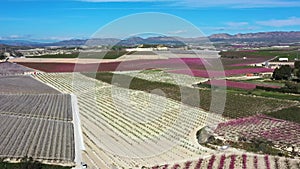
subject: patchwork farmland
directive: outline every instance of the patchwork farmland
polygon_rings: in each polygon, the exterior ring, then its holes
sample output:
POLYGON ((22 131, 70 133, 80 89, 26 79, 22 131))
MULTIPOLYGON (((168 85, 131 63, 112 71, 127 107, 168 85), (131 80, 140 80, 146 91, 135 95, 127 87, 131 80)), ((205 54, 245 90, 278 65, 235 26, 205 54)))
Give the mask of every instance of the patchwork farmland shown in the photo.
MULTIPOLYGON (((115 73, 113 72, 102 72, 94 74, 84 74, 88 76, 110 84, 114 83, 120 87, 129 88, 135 90, 144 91, 150 93, 156 89, 161 89, 164 93, 166 97, 183 103, 192 106, 199 107, 209 112, 212 101, 212 90, 205 88, 198 89, 200 88, 189 87, 188 82, 193 82, 197 78, 190 77, 186 77, 186 75, 175 75, 174 78, 179 78, 181 82, 177 82, 176 80, 168 78, 173 76, 166 73, 158 73, 154 70, 151 71, 147 71, 147 74, 150 74, 148 78, 145 77, 143 72, 137 75, 135 73, 127 72, 120 73, 120 72, 115 73), (123 80, 127 82, 130 81, 130 87, 125 83, 118 83, 112 80, 114 78, 123 80), (157 76, 159 75, 164 75, 169 75, 165 78, 157 76), (184 97, 189 99, 182 99, 182 92, 184 93, 184 97), (200 101, 196 99, 199 93, 200 101), (177 85, 182 85, 181 87, 177 85)), ((299 102, 292 101, 286 100, 262 97, 256 97, 249 95, 233 92, 226 92, 226 103, 224 111, 223 116, 229 118, 234 118, 245 117, 254 115, 262 113, 270 112, 299 105, 299 102), (235 104, 238 102, 240 104, 235 104)), ((221 90, 220 94, 223 96, 224 92, 221 90)))
MULTIPOLYGON (((85 151, 82 152, 83 158, 90 168, 140 168, 144 167, 163 168, 193 168, 215 168, 221 166, 228 168, 257 168, 269 168, 276 165, 283 168, 289 166, 297 167, 299 164, 297 160, 288 159, 270 156, 252 155, 233 155, 241 150, 228 150, 224 156, 222 150, 215 150, 199 145, 196 136, 196 131, 209 124, 220 124, 216 131, 218 135, 223 129, 221 126, 227 123, 225 119, 214 114, 210 114, 205 112, 200 109, 183 105, 179 102, 170 99, 140 91, 136 91, 118 87, 90 78, 78 73, 48 73, 34 76, 44 83, 50 84, 63 93, 75 93, 78 97, 78 102, 80 113, 85 146, 85 151), (175 144, 169 148, 160 145, 161 139, 175 144), (185 114, 180 114, 180 110, 184 110, 185 114), (151 111, 147 109, 151 106, 151 111)), ((272 130, 273 124, 262 121, 259 126, 263 128, 272 130), (270 126, 264 126, 268 124, 272 125, 270 126)), ((282 120, 281 127, 287 127, 286 124, 293 124, 282 120)), ((294 144, 297 139, 290 139, 295 142, 286 142, 294 144)), ((266 120, 270 118, 262 118, 265 116, 256 116, 266 120)), ((243 130, 242 126, 235 129, 243 130)), ((225 131, 233 131, 235 130, 229 129, 225 131)))
MULTIPOLYGON (((141 168, 145 167, 162 168, 185 168, 189 167, 220 168, 250 168, 256 165, 255 159, 260 161, 262 168, 268 168, 272 165, 285 165, 297 167, 298 163, 288 158, 288 162, 280 158, 281 162, 276 161, 275 157, 263 156, 254 157, 249 155, 247 164, 245 164, 245 155, 231 155, 242 151, 230 148, 226 152, 199 144, 196 135, 198 130, 208 125, 226 124, 227 120, 221 116, 206 112, 210 102, 210 89, 199 89, 201 97, 205 104, 200 105, 201 109, 197 107, 192 107, 182 103, 180 99, 176 99, 178 93, 171 93, 175 98, 163 97, 153 93, 152 84, 158 84, 172 87, 179 85, 193 89, 191 84, 208 79, 180 74, 169 74, 168 71, 144 70, 136 76, 145 82, 135 84, 139 88, 127 89, 115 84, 111 85, 109 80, 94 79, 79 73, 44 73, 36 74, 31 77, 27 76, 8 76, 6 83, 10 84, 10 78, 25 82, 24 90, 7 86, 3 88, 0 111, 4 119, 3 124, 8 121, 14 121, 18 126, 9 126, 21 134, 9 134, 10 139, 16 137, 10 148, 5 148, 0 151, 6 159, 20 160, 24 155, 46 163, 71 166, 80 165, 80 161, 87 163, 90 168, 141 168), (68 94, 75 94, 78 98, 78 105, 80 114, 81 128, 75 127, 72 97, 68 94), (24 138, 29 135, 31 131, 38 135, 42 135, 45 140, 38 139, 35 147, 31 148, 24 138), (76 144, 77 134, 82 129, 84 145, 80 150, 76 144), (11 106, 15 102, 24 104, 11 106), (180 78, 181 82, 173 81, 180 78), (19 144, 26 147, 17 147, 19 144), (35 89, 40 95, 35 94, 35 89), (82 154, 82 160, 78 155, 82 154)), ((228 92, 224 116, 232 118, 244 117, 298 105, 297 102, 241 95, 228 92), (242 101, 240 105, 236 105, 236 100, 242 101)), ((127 77, 134 77, 135 73, 131 71, 116 72, 127 77)), ((287 140, 286 144, 297 144, 298 139, 287 140)), ((4 128, 2 133, 10 133, 9 128, 4 128)), ((241 134, 237 132, 230 135, 229 137, 235 137, 241 134)), ((199 62, 189 59, 184 59, 188 63, 199 62)), ((269 126, 262 126, 273 132, 273 128, 269 126)), ((283 142, 270 137, 271 141, 283 142)), ((289 123, 283 121, 281 127, 289 123)), ((216 134, 223 135, 217 132, 221 129, 217 127, 216 134)), ((280 133, 286 137, 288 133, 280 133)), ((261 136, 257 133, 254 138, 261 136)), ((262 124, 268 124, 264 120, 262 124)), ((231 127, 228 131, 234 131, 231 127)), ((109 76, 114 74, 105 73, 109 76)))
POLYGON ((178 58, 156 59, 148 59, 145 57, 141 59, 133 60, 128 59, 122 60, 93 60, 93 62, 82 59, 77 60, 61 59, 51 59, 33 60, 31 63, 30 59, 28 60, 15 60, 15 62, 31 68, 47 72, 90 72, 113 71, 129 71, 136 70, 159 69, 163 69, 169 72, 173 73, 190 75, 198 77, 208 78, 228 76, 233 76, 245 74, 250 73, 256 73, 273 72, 273 69, 261 67, 255 67, 249 66, 249 64, 262 62, 268 60, 268 58, 250 58, 246 60, 240 59, 231 59, 223 58, 219 59, 213 58, 195 58, 196 56, 191 54, 189 58, 178 58), (56 61, 58 63, 53 63, 56 61))
POLYGON ((64 0, 60 1, 42 0, 10 0, 1 2, 0 67, 0 169, 300 169, 300 14, 300 0, 246 0, 242 1, 234 0, 209 1, 193 0, 64 0), (96 26, 101 26, 95 33, 91 32, 96 26), (119 18, 114 18, 128 13, 132 14, 119 18), (205 35, 202 30, 209 34, 205 35))
POLYGON ((167 161, 177 161, 183 159, 197 158, 201 156, 212 154, 216 151, 209 149, 198 144, 195 134, 198 129, 205 126, 214 119, 218 121, 224 121, 224 119, 214 114, 214 118, 200 109, 183 105, 176 101, 159 96, 138 91, 115 87, 103 82, 89 78, 83 75, 77 73, 71 74, 55 73, 57 74, 46 74, 36 75, 35 77, 44 82, 49 83, 64 93, 72 93, 77 94, 86 151, 83 152, 83 159, 88 163, 91 168, 105 168, 109 167, 126 168, 140 168, 143 166, 153 166, 157 164, 161 164, 167 161), (128 93, 131 107, 129 107, 124 99, 126 99, 123 92, 128 93), (172 145, 167 149, 164 144, 160 144, 161 139, 172 145), (76 85, 76 81, 84 83, 82 84, 76 85), (184 114, 181 114, 181 110, 184 110, 184 114), (151 106, 151 111, 147 109, 151 106), (114 96, 115 91, 118 95, 114 96))

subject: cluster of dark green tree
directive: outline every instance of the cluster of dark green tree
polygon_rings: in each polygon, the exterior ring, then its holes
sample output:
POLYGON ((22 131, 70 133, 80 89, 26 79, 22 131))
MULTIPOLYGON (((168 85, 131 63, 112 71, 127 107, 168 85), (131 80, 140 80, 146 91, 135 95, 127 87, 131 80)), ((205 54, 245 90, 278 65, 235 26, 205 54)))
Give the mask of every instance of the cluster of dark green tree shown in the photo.
POLYGON ((292 68, 288 65, 284 65, 279 68, 276 68, 273 73, 272 78, 276 80, 287 80, 291 79, 292 75, 292 68))
POLYGON ((291 66, 285 65, 281 66, 280 68, 276 68, 273 73, 272 78, 275 80, 285 80, 285 86, 279 89, 264 87, 258 87, 256 88, 263 89, 269 91, 274 91, 288 93, 300 93, 300 61, 295 61, 294 66, 294 68, 289 67, 291 66))
POLYGON ((294 65, 294 69, 293 69, 288 65, 283 65, 279 68, 276 68, 273 73, 272 78, 276 80, 291 80, 293 77, 294 74, 294 78, 299 79, 300 79, 300 61, 295 61, 294 65))
POLYGON ((2 60, 6 59, 6 55, 5 57, 4 53, 0 53, 0 60, 2 60))

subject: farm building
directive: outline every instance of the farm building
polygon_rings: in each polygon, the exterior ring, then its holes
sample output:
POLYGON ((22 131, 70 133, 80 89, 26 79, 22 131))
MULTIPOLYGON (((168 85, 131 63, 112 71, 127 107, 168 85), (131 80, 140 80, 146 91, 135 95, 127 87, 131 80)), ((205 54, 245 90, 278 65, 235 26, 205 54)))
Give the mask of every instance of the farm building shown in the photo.
POLYGON ((155 49, 151 48, 130 48, 126 49, 127 52, 131 52, 142 51, 152 51, 155 49))
POLYGON ((272 77, 273 72, 264 72, 260 74, 262 75, 260 76, 265 77, 272 77))
POLYGON ((168 47, 162 46, 160 45, 154 48, 150 47, 152 48, 143 48, 143 45, 138 46, 140 47, 134 48, 130 48, 126 49, 127 52, 131 52, 144 51, 168 51, 169 49, 168 47))
POLYGON ((287 58, 279 58, 279 61, 282 62, 288 62, 290 60, 287 58))
POLYGON ((273 69, 278 68, 283 65, 288 65, 292 67, 294 66, 294 62, 269 62, 269 68, 273 69))

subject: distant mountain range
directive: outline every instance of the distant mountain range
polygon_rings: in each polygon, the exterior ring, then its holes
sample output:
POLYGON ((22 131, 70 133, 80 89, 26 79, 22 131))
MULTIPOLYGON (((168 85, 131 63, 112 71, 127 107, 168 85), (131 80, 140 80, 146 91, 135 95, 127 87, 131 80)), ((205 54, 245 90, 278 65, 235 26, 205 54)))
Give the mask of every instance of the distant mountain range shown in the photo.
POLYGON ((300 31, 292 31, 290 32, 264 32, 254 33, 238 34, 232 35, 224 33, 218 34, 214 34, 206 38, 202 37, 191 38, 175 37, 169 37, 165 36, 144 38, 138 37, 133 37, 126 39, 122 40, 113 38, 105 38, 99 39, 101 38, 89 39, 90 40, 84 39, 78 39, 66 40, 57 42, 49 43, 44 43, 34 42, 22 40, 0 40, 0 44, 15 46, 28 46, 35 47, 58 46, 80 46, 84 45, 88 46, 109 45, 115 45, 132 46, 140 44, 162 44, 169 45, 198 44, 203 44, 208 42, 225 43, 265 43, 269 44, 286 43, 300 43, 300 31))
POLYGON ((248 42, 255 41, 257 42, 262 41, 267 41, 275 43, 275 42, 282 43, 295 43, 300 42, 300 31, 292 31, 290 32, 262 32, 256 33, 238 34, 234 35, 226 34, 216 34, 209 36, 209 39, 214 42, 219 41, 241 41, 248 42))
POLYGON ((30 41, 22 40, 0 40, 0 44, 3 45, 18 46, 37 46, 41 44, 42 44, 42 43, 30 41))

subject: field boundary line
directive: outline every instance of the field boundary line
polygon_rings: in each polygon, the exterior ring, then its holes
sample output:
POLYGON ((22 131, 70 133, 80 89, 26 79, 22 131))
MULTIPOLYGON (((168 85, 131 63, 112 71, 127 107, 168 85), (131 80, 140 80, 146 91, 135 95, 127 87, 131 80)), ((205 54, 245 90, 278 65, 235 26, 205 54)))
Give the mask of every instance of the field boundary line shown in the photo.
POLYGON ((76 164, 76 167, 74 168, 81 168, 82 158, 82 154, 81 154, 83 150, 85 150, 83 139, 82 131, 81 126, 79 111, 79 109, 76 95, 72 94, 70 94, 71 96, 72 106, 73 118, 74 134, 75 152, 75 158, 74 160, 76 164))

